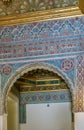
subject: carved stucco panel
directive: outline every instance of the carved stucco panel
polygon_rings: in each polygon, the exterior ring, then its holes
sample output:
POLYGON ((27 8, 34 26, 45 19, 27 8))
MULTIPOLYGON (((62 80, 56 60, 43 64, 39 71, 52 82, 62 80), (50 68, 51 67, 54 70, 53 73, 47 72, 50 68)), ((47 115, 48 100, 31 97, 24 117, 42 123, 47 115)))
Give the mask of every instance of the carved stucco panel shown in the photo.
POLYGON ((58 74, 59 75, 65 80, 68 85, 69 89, 70 87, 71 94, 73 89, 73 84, 70 80, 66 74, 59 69, 55 67, 48 64, 38 63, 36 64, 30 64, 26 66, 24 66, 20 68, 17 70, 16 69, 16 73, 9 78, 5 87, 5 89, 3 93, 3 99, 4 107, 4 111, 7 112, 7 100, 9 92, 11 88, 16 81, 18 79, 24 74, 28 72, 29 71, 36 69, 39 69, 37 68, 42 69, 46 69, 53 72, 58 74))

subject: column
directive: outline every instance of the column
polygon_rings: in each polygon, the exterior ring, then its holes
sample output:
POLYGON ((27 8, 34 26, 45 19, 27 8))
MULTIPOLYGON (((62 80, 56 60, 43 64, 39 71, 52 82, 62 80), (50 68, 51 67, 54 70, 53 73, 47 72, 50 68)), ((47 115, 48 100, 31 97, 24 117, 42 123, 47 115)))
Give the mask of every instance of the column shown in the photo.
POLYGON ((74 114, 74 123, 75 129, 73 130, 84 130, 84 112, 78 112, 74 114))
POLYGON ((0 115, 0 130, 3 130, 3 115, 0 115))
POLYGON ((7 130, 7 114, 4 114, 3 117, 3 130, 7 130))

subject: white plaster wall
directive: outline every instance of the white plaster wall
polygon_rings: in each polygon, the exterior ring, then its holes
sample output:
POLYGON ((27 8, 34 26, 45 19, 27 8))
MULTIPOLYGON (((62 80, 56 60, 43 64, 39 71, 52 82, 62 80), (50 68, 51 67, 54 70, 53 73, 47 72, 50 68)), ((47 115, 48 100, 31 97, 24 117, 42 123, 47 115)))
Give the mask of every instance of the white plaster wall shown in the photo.
POLYGON ((75 123, 74 121, 75 125, 75 130, 84 130, 84 112, 81 112, 73 114, 75 115, 75 123))
POLYGON ((25 124, 21 124, 20 127, 21 129, 19 130, 69 130, 73 129, 71 127, 71 104, 67 102, 68 103, 56 103, 40 104, 32 104, 26 105, 27 117, 27 123, 25 124))
POLYGON ((0 115, 0 130, 3 130, 3 116, 0 115))

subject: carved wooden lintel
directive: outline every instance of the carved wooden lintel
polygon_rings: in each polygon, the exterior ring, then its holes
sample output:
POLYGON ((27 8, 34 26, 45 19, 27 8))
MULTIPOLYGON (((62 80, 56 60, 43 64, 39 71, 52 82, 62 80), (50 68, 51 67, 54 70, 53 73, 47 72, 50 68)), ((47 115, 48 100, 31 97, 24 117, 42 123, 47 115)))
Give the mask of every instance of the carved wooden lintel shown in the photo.
POLYGON ((70 8, 60 9, 56 9, 41 11, 27 13, 14 15, 8 16, 6 16, 0 17, 0 26, 2 26, 15 25, 20 24, 31 23, 45 21, 59 19, 65 18, 72 17, 82 16, 83 15, 80 10, 79 7, 74 7, 70 8))

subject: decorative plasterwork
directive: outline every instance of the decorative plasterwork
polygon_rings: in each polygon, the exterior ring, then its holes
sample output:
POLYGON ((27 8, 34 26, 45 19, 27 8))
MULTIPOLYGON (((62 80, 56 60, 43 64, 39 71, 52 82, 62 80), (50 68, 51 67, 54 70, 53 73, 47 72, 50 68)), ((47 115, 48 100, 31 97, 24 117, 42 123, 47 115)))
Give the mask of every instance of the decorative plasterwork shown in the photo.
POLYGON ((78 5, 78 0, 1 0, 0 3, 0 16, 8 15, 21 14, 29 12, 33 12, 38 11, 48 10, 56 8, 62 8, 76 6, 78 5))
POLYGON ((33 12, 21 14, 14 15, 8 16, 0 17, 0 26, 2 26, 15 25, 19 24, 28 23, 32 23, 36 22, 45 21, 59 19, 71 17, 78 16, 83 16, 83 15, 79 9, 78 7, 70 7, 72 8, 58 9, 47 10, 41 11, 33 12))
POLYGON ((56 91, 61 90, 61 91, 65 89, 65 90, 68 89, 67 85, 63 79, 55 73, 54 72, 42 69, 35 69, 31 71, 29 71, 29 72, 25 74, 16 81, 15 86, 18 88, 21 93, 30 92, 40 92, 45 91, 43 92, 56 91))
POLYGON ((69 90, 63 90, 65 91, 61 91, 49 92, 45 92, 37 93, 39 92, 34 93, 30 93, 20 94, 20 98, 19 99, 20 103, 19 110, 19 119, 20 123, 26 123, 26 106, 27 104, 31 104, 46 103, 58 103, 71 102, 72 100, 71 95, 69 90))
POLYGON ((3 99, 4 109, 3 107, 4 112, 7 112, 7 100, 9 92, 14 84, 17 80, 18 79, 23 75, 29 71, 33 70, 34 69, 39 69, 37 68, 42 69, 46 69, 55 73, 56 73, 64 79, 70 89, 71 93, 73 89, 73 84, 70 80, 62 71, 57 68, 54 67, 47 64, 37 63, 39 64, 35 64, 31 65, 32 64, 25 66, 22 67, 24 68, 20 68, 16 73, 17 74, 12 75, 10 79, 8 81, 5 88, 3 95, 3 99))

